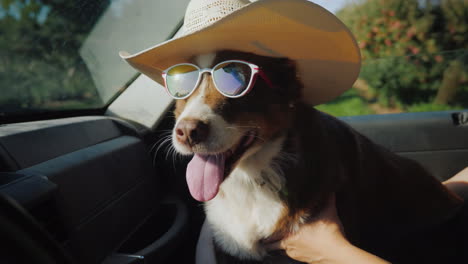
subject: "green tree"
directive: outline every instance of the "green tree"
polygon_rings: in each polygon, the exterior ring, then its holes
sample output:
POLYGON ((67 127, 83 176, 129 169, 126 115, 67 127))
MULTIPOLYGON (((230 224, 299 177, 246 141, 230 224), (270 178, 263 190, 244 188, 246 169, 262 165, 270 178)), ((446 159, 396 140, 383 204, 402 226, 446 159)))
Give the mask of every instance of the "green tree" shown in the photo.
POLYGON ((102 104, 86 66, 79 56, 78 51, 86 36, 110 1, 88 0, 78 0, 74 1, 60 0, 0 0, 0 90, 0 113, 16 112, 26 110, 55 109, 63 109, 81 107, 96 107, 102 104))
POLYGON ((345 8, 337 15, 348 25, 355 35, 359 43, 364 61, 361 76, 367 82, 379 99, 380 103, 389 106, 408 107, 412 104, 417 104, 433 102, 437 96, 439 103, 468 106, 468 76, 467 72, 468 58, 468 0, 441 0, 440 2, 411 0, 366 0, 345 8))

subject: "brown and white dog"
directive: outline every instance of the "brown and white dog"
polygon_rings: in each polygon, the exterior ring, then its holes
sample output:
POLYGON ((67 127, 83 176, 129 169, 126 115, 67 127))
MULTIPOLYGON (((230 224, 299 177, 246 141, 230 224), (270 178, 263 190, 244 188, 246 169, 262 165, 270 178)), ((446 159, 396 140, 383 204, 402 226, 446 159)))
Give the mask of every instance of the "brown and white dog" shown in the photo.
MULTIPOLYGON (((240 98, 233 99, 224 97, 216 90, 209 74, 204 74, 199 85, 189 99, 177 100, 175 110, 176 122, 173 132, 173 145, 179 153, 189 155, 200 154, 210 158, 191 162, 208 163, 224 171, 224 176, 219 179, 206 179, 203 172, 192 172, 187 180, 190 188, 199 190, 198 196, 208 193, 215 198, 205 202, 207 220, 212 230, 216 247, 222 252, 241 260, 260 261, 270 256, 261 243, 272 236, 293 232, 319 212, 332 193, 336 194, 337 209, 347 237, 355 245, 392 261, 408 262, 414 260, 423 263, 434 262, 447 263, 447 257, 454 252, 440 249, 437 254, 429 254, 426 250, 440 242, 446 243, 451 240, 451 233, 444 229, 434 235, 441 241, 430 242, 426 231, 441 226, 452 218, 463 203, 415 162, 400 157, 373 143, 342 122, 317 110, 301 101, 302 85, 293 61, 283 58, 274 58, 233 51, 222 51, 215 54, 207 54, 193 58, 192 62, 201 68, 210 67, 222 61, 234 59, 247 61, 259 65, 276 87, 272 88, 262 79, 258 78, 251 92, 240 98), (225 155, 226 161, 215 160, 218 155, 225 155)), ((189 166, 190 171, 204 166, 189 166)))

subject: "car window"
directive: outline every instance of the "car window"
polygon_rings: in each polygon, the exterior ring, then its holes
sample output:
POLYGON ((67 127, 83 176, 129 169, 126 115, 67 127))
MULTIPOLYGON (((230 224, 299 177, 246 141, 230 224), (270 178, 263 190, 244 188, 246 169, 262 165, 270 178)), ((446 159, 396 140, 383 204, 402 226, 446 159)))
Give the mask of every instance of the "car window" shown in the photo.
POLYGON ((50 0, 0 0, 0 118, 20 114, 32 114, 53 111, 102 108, 112 101, 133 79, 137 73, 118 56, 120 50, 135 52, 166 40, 176 28, 183 17, 187 0, 170 1, 154 0, 66 0, 62 1, 50 0))
MULTIPOLYGON (((72 0, 65 1, 25 0, 0 0, 0 95, 0 117, 23 113, 30 114, 47 111, 101 108, 113 100, 133 79, 137 73, 122 61, 117 54, 121 49, 133 53, 165 40, 177 26, 182 18, 188 0, 169 1, 155 0, 72 0)), ((467 47, 468 1, 461 0, 313 0, 339 16, 356 36, 364 59, 361 74, 353 88, 335 100, 318 108, 337 116, 459 109, 467 108, 468 100, 467 47)))
POLYGON ((361 73, 353 88, 328 104, 317 106, 321 110, 338 116, 450 110, 468 108, 468 1, 461 0, 338 0, 331 4, 326 1, 315 1, 336 14, 353 32, 358 42, 363 59, 361 73))

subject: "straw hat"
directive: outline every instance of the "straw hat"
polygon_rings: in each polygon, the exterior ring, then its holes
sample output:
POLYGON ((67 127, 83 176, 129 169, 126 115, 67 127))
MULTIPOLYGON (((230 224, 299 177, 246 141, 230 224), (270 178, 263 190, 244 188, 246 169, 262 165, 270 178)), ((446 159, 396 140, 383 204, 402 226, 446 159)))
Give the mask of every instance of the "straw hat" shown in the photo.
POLYGON ((297 62, 299 76, 303 83, 305 88, 303 92, 304 100, 312 105, 316 105, 329 101, 351 87, 360 72, 361 59, 359 49, 353 36, 348 29, 337 17, 317 4, 304 0, 259 0, 252 3, 246 0, 192 0, 187 7, 183 28, 174 38, 135 54, 131 55, 125 52, 120 52, 120 56, 132 66, 158 83, 163 84, 161 74, 163 70, 175 64, 185 62, 194 55, 208 53, 226 49, 254 53, 260 55, 274 57, 287 57, 297 62))

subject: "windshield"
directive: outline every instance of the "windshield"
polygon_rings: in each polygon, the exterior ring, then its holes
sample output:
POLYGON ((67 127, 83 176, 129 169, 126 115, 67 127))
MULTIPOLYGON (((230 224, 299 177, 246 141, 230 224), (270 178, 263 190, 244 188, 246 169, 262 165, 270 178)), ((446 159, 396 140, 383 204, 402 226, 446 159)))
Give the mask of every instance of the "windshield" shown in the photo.
POLYGON ((0 117, 19 114, 33 114, 37 112, 102 108, 127 86, 137 72, 122 61, 118 55, 119 50, 138 51, 168 38, 182 19, 187 1, 125 0, 72 0, 68 1, 44 0, 0 0, 0 117))

